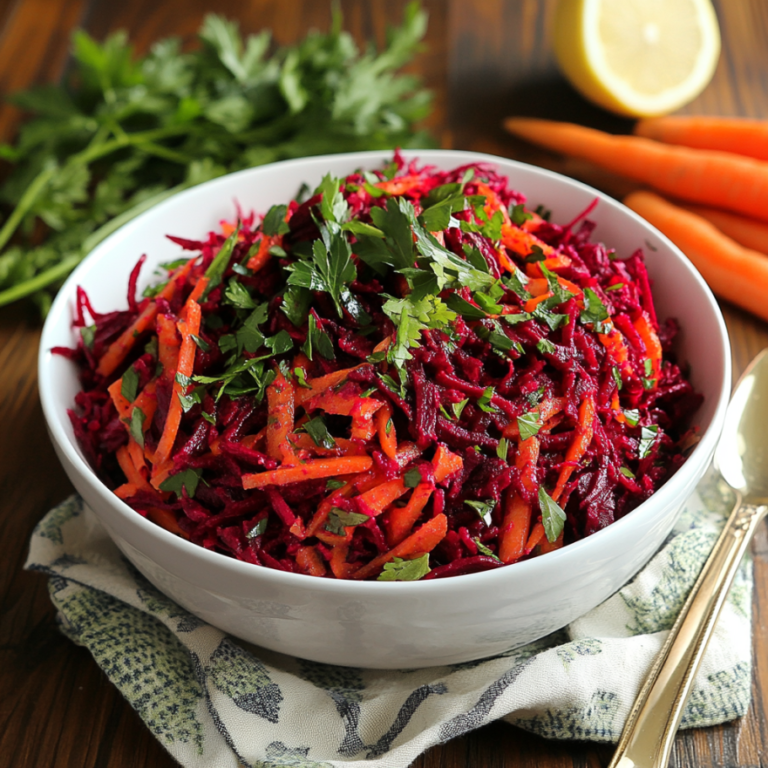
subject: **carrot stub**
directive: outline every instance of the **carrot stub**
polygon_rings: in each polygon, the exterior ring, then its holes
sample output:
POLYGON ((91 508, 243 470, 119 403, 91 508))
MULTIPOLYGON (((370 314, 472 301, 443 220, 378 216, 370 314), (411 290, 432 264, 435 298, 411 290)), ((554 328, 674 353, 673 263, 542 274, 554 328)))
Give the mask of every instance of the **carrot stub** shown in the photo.
POLYGON ((665 144, 637 136, 613 135, 574 124, 528 118, 508 118, 505 122, 506 129, 517 136, 554 151, 586 160, 626 177, 643 182, 662 192, 686 200, 731 210, 765 220, 768 216, 768 163, 725 152, 665 144))
POLYGON ((575 431, 575 436, 566 453, 565 460, 561 468, 555 488, 551 496, 553 500, 557 502, 562 494, 566 484, 586 452, 592 440, 594 428, 595 404, 593 397, 589 396, 580 405, 578 415, 578 421, 575 431))
POLYGON ((720 232, 708 222, 652 193, 636 192, 624 199, 625 204, 653 224, 675 243, 691 260, 716 295, 752 312, 763 319, 768 321, 768 303, 766 299, 768 288, 768 259, 765 255, 743 247, 720 232))
POLYGON ((271 457, 282 461, 285 457, 293 452, 288 442, 288 435, 294 430, 294 388, 292 383, 278 370, 276 377, 266 390, 268 409, 268 417, 266 430, 267 446, 267 454, 271 457))

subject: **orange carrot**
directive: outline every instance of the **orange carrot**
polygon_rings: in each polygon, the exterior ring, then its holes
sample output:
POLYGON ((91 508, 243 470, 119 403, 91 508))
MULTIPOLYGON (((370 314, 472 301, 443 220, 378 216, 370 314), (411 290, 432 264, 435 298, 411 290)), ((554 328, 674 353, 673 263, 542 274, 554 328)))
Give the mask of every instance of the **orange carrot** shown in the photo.
POLYGON ((661 191, 683 199, 749 214, 761 219, 768 219, 768 163, 724 152, 669 145, 636 136, 613 135, 574 124, 527 118, 508 118, 504 123, 508 131, 531 142, 555 151, 587 160, 599 166, 654 187, 661 191))
POLYGON ((152 507, 147 510, 147 516, 156 524, 177 535, 187 538, 187 536, 181 529, 173 512, 160 508, 152 507))
POLYGON ((768 258, 757 252, 743 247, 721 233, 708 222, 652 193, 637 192, 629 195, 625 200, 625 204, 663 232, 690 258, 714 292, 720 297, 734 303, 768 321, 768 258))
POLYGON ((390 546, 395 546, 406 538, 431 497, 433 489, 429 483, 420 483, 414 490, 407 504, 402 507, 392 507, 389 512, 388 519, 385 524, 387 532, 387 540, 390 546))
POLYGON ((349 549, 349 544, 345 542, 333 545, 330 563, 331 569, 334 575, 338 579, 344 579, 349 578, 354 570, 354 566, 346 562, 349 549))
POLYGON ((439 444, 435 452, 432 463, 436 483, 441 483, 447 478, 463 468, 463 461, 462 457, 448 450, 443 444, 439 444))
POLYGON ((380 555, 353 573, 352 578, 357 579, 363 579, 375 573, 396 557, 405 559, 409 559, 430 552, 445 536, 447 532, 447 517, 441 513, 425 523, 418 529, 400 543, 387 552, 380 555))
POLYGON ((531 520, 532 505, 524 500, 518 493, 511 491, 507 496, 503 521, 499 536, 499 558, 506 564, 514 562, 525 554, 525 546, 528 538, 531 520))
POLYGON ((295 557, 297 563, 307 574, 315 576, 322 576, 326 574, 327 570, 321 555, 314 546, 302 546, 297 549, 295 557))
POLYGON ((423 180, 420 175, 409 175, 390 180, 378 182, 374 186, 391 195, 403 195, 415 187, 420 185, 423 180))
POLYGON ((272 257, 269 251, 273 246, 277 245, 279 236, 265 236, 261 238, 257 251, 248 261, 246 266, 251 271, 256 272, 263 268, 269 262, 272 257))
POLYGON ((371 517, 377 516, 381 513, 396 500, 407 493, 409 489, 402 478, 398 478, 383 483, 367 491, 359 496, 354 500, 360 512, 371 517))
POLYGON ((131 404, 121 393, 122 386, 122 378, 115 380, 108 388, 108 391, 120 419, 124 420, 130 418, 131 404))
MULTIPOLYGON (((97 372, 103 376, 108 376, 116 369, 125 358, 143 332, 147 330, 154 321, 158 311, 156 303, 153 301, 143 310, 132 324, 113 342, 99 361, 97 372)), ((158 296, 167 300, 173 296, 177 288, 185 281, 196 259, 191 259, 176 271, 167 284, 160 292, 158 296)))
POLYGON ((563 254, 555 254, 539 262, 535 262, 526 265, 526 273, 529 277, 538 278, 543 275, 542 267, 544 267, 552 272, 555 272, 560 269, 565 269, 571 265, 572 261, 569 257, 563 254))
POLYGON ((348 439, 335 437, 334 440, 335 444, 335 448, 326 448, 316 445, 313 439, 310 435, 304 433, 298 434, 289 434, 288 439, 293 448, 302 451, 307 451, 318 456, 347 456, 360 455, 363 449, 357 444, 348 439))
POLYGON ((396 459, 397 453, 397 438, 395 428, 392 419, 393 410, 389 404, 385 403, 376 414, 376 419, 378 435, 382 450, 386 456, 391 459, 396 459))
POLYGON ((704 206, 686 204, 680 207, 707 220, 728 237, 745 247, 759 252, 763 254, 768 254, 768 223, 734 213, 704 206))
POLYGON ((517 227, 511 223, 502 227, 502 242, 505 247, 523 257, 533 253, 536 248, 540 249, 543 254, 548 258, 554 256, 556 252, 554 248, 541 240, 534 234, 517 227))
POLYGON ((762 160, 768 160, 768 121, 738 117, 693 115, 691 116, 670 116, 644 119, 637 122, 634 128, 635 135, 670 144, 681 145, 694 148, 730 152, 762 160))
POLYGON ((158 361, 162 367, 163 371, 162 375, 167 379, 172 378, 178 365, 178 359, 179 349, 181 342, 178 335, 175 321, 169 315, 158 315, 156 319, 156 326, 158 341, 158 361))
POLYGON ((302 406, 311 399, 327 390, 336 386, 347 379, 348 375, 359 368, 361 366, 356 366, 347 369, 343 369, 306 381, 310 388, 301 388, 296 392, 295 401, 297 406, 302 406))
MULTIPOLYGON (((153 485, 156 474, 154 470, 169 459, 175 442, 183 411, 180 396, 186 393, 186 388, 174 376, 173 390, 164 428, 154 456, 153 485)), ((180 320, 178 325, 182 338, 179 355, 177 371, 177 376, 191 377, 193 373, 196 345, 192 336, 198 334, 201 321, 201 312, 200 305, 193 301, 189 305, 187 321, 180 320)))
POLYGON ((545 530, 541 522, 537 522, 533 527, 525 546, 524 554, 528 554, 545 538, 545 530))
POLYGON ((634 323, 636 329, 646 348, 646 354, 652 365, 652 373, 651 378, 655 387, 661 372, 662 346, 654 328, 647 314, 643 311, 634 323))
POLYGON ((373 458, 366 456, 356 456, 313 460, 294 467, 280 468, 259 473, 245 474, 242 478, 244 489, 261 488, 271 485, 283 485, 306 480, 323 478, 349 474, 355 474, 367 471, 373 464, 373 458))
POLYGON ((546 292, 540 295, 527 300, 524 304, 524 310, 529 313, 532 313, 540 303, 541 303, 554 295, 551 290, 547 290, 546 292))
POLYGON ((281 461, 293 452, 288 442, 288 435, 294 430, 294 388, 292 383, 278 370, 276 377, 268 387, 266 392, 268 408, 267 431, 267 454, 271 457, 281 461))
POLYGON ((127 482, 133 485, 138 489, 149 489, 149 485, 147 481, 137 469, 131 457, 128 447, 124 445, 119 448, 116 452, 116 456, 118 463, 126 478, 127 482))
POLYGON ((383 405, 382 401, 367 397, 362 397, 354 392, 336 392, 329 389, 322 393, 313 397, 308 401, 304 401, 305 408, 309 411, 319 408, 329 414, 357 417, 367 421, 371 419, 375 412, 379 410, 383 405))
POLYGON ((562 494, 566 484, 571 475, 584 455, 592 440, 594 428, 595 408, 595 402, 591 396, 587 396, 580 405, 578 415, 578 423, 575 430, 575 435, 573 440, 566 452, 565 460, 560 472, 555 488, 551 496, 553 500, 557 502, 562 494))

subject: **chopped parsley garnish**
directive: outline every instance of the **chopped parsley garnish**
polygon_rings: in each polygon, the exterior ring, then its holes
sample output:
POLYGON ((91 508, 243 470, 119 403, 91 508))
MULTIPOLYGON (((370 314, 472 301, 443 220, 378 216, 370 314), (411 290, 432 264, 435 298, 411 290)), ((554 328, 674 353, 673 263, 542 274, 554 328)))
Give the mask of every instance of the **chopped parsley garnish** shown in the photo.
POLYGON ((404 485, 409 488, 414 488, 418 486, 422 481, 422 476, 420 470, 417 468, 412 468, 404 474, 403 479, 404 485))
POLYGON ((370 519, 367 515, 359 513, 349 512, 334 506, 326 520, 324 528, 329 532, 341 536, 345 535, 347 527, 353 527, 363 523, 370 519))
POLYGON ((188 468, 167 478, 160 486, 161 490, 175 493, 181 499, 184 489, 188 498, 194 498, 198 485, 201 480, 202 470, 196 469, 188 468))
POLYGON ((646 426, 642 427, 638 450, 639 459, 644 459, 648 457, 652 451, 654 445, 658 436, 659 428, 657 425, 646 426))
POLYGON ((429 561, 429 554, 426 553, 420 557, 408 560, 396 557, 391 561, 384 564, 383 569, 377 580, 384 581, 413 581, 421 579, 430 572, 429 561))
POLYGON ((517 423, 521 440, 525 440, 538 434, 541 427, 538 411, 532 411, 517 417, 517 423))
POLYGON ((131 403, 136 399, 139 379, 139 375, 134 366, 129 366, 123 374, 121 384, 121 395, 127 399, 131 403))
POLYGON ((555 542, 563 531, 566 518, 565 512, 561 508, 540 485, 538 495, 542 522, 547 540, 551 543, 555 542))
POLYGON ((479 517, 485 524, 489 526, 492 520, 492 513, 498 503, 493 498, 485 501, 467 500, 464 501, 465 504, 475 510, 479 517))
POLYGON ((336 442, 329 432, 322 417, 317 416, 304 423, 302 428, 312 439, 316 446, 328 449, 332 449, 336 447, 336 442))

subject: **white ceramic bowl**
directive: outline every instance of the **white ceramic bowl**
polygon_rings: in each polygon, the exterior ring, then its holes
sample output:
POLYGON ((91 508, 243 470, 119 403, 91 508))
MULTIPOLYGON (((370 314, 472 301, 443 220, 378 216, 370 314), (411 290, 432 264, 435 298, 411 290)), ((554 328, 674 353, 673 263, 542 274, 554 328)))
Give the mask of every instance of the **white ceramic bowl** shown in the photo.
POLYGON ((488 155, 440 150, 417 152, 421 159, 445 170, 471 162, 488 161, 509 177, 511 187, 523 192, 531 205, 545 204, 556 222, 567 223, 598 196, 600 202, 589 217, 598 223, 594 236, 625 257, 644 246, 660 318, 675 316, 681 324, 678 352, 691 363, 693 384, 706 398, 696 417, 703 437, 684 466, 652 497, 621 520, 587 538, 539 558, 486 572, 426 582, 346 582, 281 572, 238 561, 191 544, 144 519, 114 495, 97 478, 78 447, 66 413, 79 387, 74 364, 49 352, 56 345, 75 345, 72 323, 76 286, 83 286, 100 312, 125 307, 129 272, 142 252, 149 256, 141 277, 149 283, 155 265, 173 259, 180 250, 164 236, 202 237, 222 219, 232 218, 237 200, 245 211, 265 212, 273 203, 289 201, 303 181, 315 186, 328 171, 340 177, 358 168, 376 168, 392 156, 382 151, 295 160, 236 173, 183 192, 129 223, 97 247, 69 278, 55 300, 43 331, 39 360, 39 384, 43 408, 54 447, 68 475, 122 552, 153 584, 197 616, 241 638, 267 648, 326 663, 373 668, 402 668, 456 663, 488 656, 536 639, 562 627, 601 602, 631 578, 651 556, 670 531, 683 504, 710 462, 723 422, 731 381, 729 345, 726 330, 714 298, 690 262, 661 234, 622 205, 591 188, 548 171, 488 155))

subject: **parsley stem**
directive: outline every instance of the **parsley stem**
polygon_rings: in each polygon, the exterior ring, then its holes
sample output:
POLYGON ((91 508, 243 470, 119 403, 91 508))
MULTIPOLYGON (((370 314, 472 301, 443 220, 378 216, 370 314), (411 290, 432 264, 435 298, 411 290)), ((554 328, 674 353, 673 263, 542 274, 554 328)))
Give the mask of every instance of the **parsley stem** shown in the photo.
POLYGON ((38 274, 31 278, 0 292, 0 306, 4 306, 34 293, 64 278, 94 247, 124 224, 168 197, 192 185, 188 181, 163 191, 145 200, 128 210, 108 221, 84 240, 80 251, 69 256, 54 266, 38 274))
MULTIPOLYGON (((71 156, 61 170, 78 165, 86 165, 95 160, 129 146, 149 143, 190 131, 188 125, 176 125, 129 134, 98 144, 93 144, 80 152, 71 156)), ((48 183, 52 180, 60 168, 54 164, 42 170, 28 187, 0 231, 0 251, 5 246, 48 183)))

